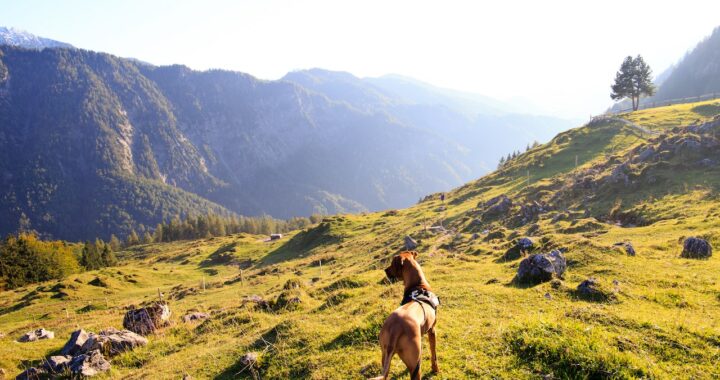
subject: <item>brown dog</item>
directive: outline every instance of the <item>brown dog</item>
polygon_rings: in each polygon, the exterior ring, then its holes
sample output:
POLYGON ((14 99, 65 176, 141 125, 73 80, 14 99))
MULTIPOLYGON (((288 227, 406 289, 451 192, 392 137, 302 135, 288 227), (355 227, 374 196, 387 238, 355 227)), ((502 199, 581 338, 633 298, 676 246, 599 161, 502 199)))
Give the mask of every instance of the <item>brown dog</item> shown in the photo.
POLYGON ((374 379, 383 380, 387 379, 389 374, 391 359, 397 353, 408 369, 412 380, 419 380, 421 376, 421 336, 427 332, 430 344, 432 371, 438 372, 436 352, 436 308, 439 303, 438 298, 433 294, 420 266, 416 261, 417 252, 406 251, 394 257, 390 265, 385 271, 388 278, 393 282, 402 279, 404 286, 404 296, 400 307, 393 311, 386 320, 381 330, 379 339, 382 350, 382 363, 383 369, 382 376, 374 379))

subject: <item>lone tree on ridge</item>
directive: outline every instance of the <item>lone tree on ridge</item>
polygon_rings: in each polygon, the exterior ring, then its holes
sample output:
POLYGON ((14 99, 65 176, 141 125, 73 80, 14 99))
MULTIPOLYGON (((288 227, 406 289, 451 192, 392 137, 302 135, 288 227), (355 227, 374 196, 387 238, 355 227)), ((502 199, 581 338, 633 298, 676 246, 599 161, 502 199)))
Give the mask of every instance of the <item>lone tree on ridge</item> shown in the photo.
POLYGON ((629 56, 625 58, 619 70, 616 74, 615 83, 611 86, 612 92, 610 96, 613 100, 617 100, 625 98, 630 98, 632 102, 632 106, 634 111, 638 109, 641 95, 653 96, 655 92, 655 87, 651 80, 652 70, 639 54, 636 58, 629 56))

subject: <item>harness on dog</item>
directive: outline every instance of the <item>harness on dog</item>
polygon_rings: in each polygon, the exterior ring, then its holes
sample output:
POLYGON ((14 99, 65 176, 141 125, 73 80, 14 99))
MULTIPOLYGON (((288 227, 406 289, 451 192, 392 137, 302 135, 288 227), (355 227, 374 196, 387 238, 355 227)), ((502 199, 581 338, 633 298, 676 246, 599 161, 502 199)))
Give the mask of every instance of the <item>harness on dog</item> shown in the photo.
POLYGON ((413 288, 405 293, 400 305, 404 305, 412 301, 426 304, 430 306, 435 310, 437 310, 437 308, 441 303, 439 298, 432 292, 422 288, 413 288))
MULTIPOLYGON (((414 301, 419 303, 423 312, 423 321, 422 326, 424 326, 427 320, 425 309, 422 304, 430 305, 437 314, 437 308, 440 304, 440 299, 432 292, 422 288, 413 288, 405 293, 400 305, 404 305, 410 302, 414 301)), ((435 324, 427 329, 432 329, 437 321, 435 318, 435 324)))

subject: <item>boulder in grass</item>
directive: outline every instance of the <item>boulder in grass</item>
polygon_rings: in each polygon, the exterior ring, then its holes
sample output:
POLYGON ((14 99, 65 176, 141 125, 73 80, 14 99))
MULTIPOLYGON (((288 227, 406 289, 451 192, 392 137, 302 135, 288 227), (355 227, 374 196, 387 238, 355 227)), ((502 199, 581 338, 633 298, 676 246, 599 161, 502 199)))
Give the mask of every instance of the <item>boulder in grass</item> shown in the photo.
POLYGON ((516 276, 516 280, 521 283, 526 283, 535 284, 548 281, 556 277, 561 279, 566 269, 566 259, 560 251, 556 250, 546 254, 534 254, 529 256, 521 261, 516 276))
POLYGON ((418 244, 413 238, 409 236, 405 236, 404 241, 404 246, 405 250, 411 251, 416 249, 418 245, 418 244))
POLYGON ((97 375, 110 369, 110 364, 99 350, 93 350, 93 351, 75 356, 71 361, 68 367, 72 373, 76 376, 89 377, 97 375))
POLYGON ((700 259, 704 259, 708 258, 712 256, 712 248, 708 241, 704 239, 693 237, 688 237, 684 242, 681 257, 686 258, 700 259))
POLYGON ((518 240, 516 244, 519 249, 524 252, 528 251, 532 249, 534 244, 532 240, 526 237, 518 240))
POLYGON ((169 323, 169 319, 171 314, 169 307, 166 303, 156 303, 156 304, 146 307, 138 309, 130 309, 125 315, 123 322, 123 327, 135 333, 142 335, 148 335, 165 326, 169 323))
POLYGON ((54 332, 42 328, 27 333, 18 339, 19 342, 31 342, 39 340, 50 339, 54 339, 54 332))
POLYGON ((505 195, 500 195, 490 200, 484 204, 486 209, 483 215, 484 219, 496 217, 504 215, 508 213, 513 204, 511 200, 505 195))
POLYGON ((111 357, 127 351, 133 350, 134 348, 147 345, 148 341, 145 337, 131 331, 125 330, 118 330, 113 328, 109 328, 97 334, 90 333, 86 341, 81 348, 80 352, 84 354, 94 351, 98 351, 111 357))
POLYGON ((597 279, 591 277, 584 281, 579 284, 576 290, 577 295, 581 298, 592 301, 596 301, 601 302, 610 300, 615 298, 614 294, 605 290, 601 285, 597 279))

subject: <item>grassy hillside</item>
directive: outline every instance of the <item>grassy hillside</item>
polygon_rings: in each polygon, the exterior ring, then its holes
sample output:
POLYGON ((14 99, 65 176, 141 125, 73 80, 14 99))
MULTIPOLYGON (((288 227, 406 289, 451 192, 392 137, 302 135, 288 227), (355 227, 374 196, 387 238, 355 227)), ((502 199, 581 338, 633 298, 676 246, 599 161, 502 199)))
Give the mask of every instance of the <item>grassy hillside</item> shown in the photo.
MULTIPOLYGON (((683 237, 703 236, 717 247, 720 240, 718 186, 720 154, 714 128, 702 130, 686 126, 711 120, 720 110, 715 102, 640 111, 623 117, 660 134, 651 135, 619 121, 597 121, 565 133, 511 161, 500 170, 449 193, 444 205, 435 195, 411 208, 378 213, 329 217, 312 228, 267 243, 262 236, 239 235, 195 241, 147 245, 122 253, 124 265, 0 294, 0 366, 13 375, 61 348, 71 331, 79 327, 95 331, 109 326, 120 327, 125 306, 155 300, 159 288, 171 302, 174 325, 151 337, 149 346, 114 358, 108 378, 178 378, 187 373, 196 378, 253 378, 239 358, 249 351, 260 353, 259 372, 263 378, 363 378, 380 374, 380 354, 377 337, 382 321, 401 301, 402 285, 385 283, 382 270, 402 247, 402 238, 408 234, 419 240, 419 259, 430 282, 444 303, 439 311, 438 338, 439 374, 425 374, 426 378, 443 379, 474 378, 638 378, 716 378, 720 376, 720 259, 696 260, 679 258, 683 237), (520 258, 507 253, 516 238, 530 235, 541 251, 565 247, 569 266, 564 280, 523 287, 512 283, 520 258), (26 344, 13 342, 23 333, 40 326, 54 331, 57 339, 26 344), (605 288, 605 297, 586 299, 576 291, 577 284, 592 276, 605 288), (491 215, 483 203, 505 193, 514 203, 506 214, 491 215), (180 317, 192 310, 208 311, 212 318, 198 324, 184 324, 180 317), (275 304, 270 311, 242 300, 255 294, 275 304), (630 257, 614 244, 630 241, 638 253, 630 257), (455 232, 434 234, 425 228, 439 223, 455 232)), ((406 378, 406 371, 397 357, 393 362, 393 378, 406 378)), ((423 371, 429 370, 429 356, 425 341, 423 371)))

